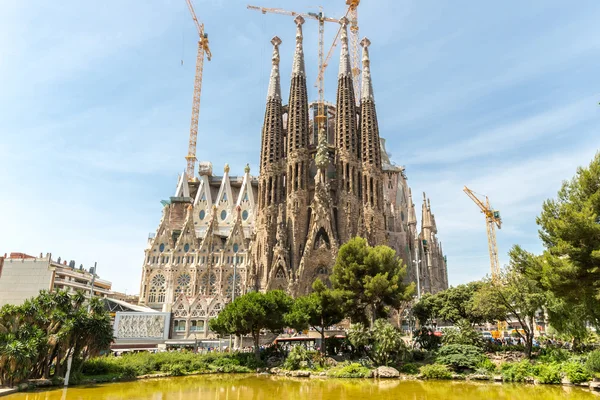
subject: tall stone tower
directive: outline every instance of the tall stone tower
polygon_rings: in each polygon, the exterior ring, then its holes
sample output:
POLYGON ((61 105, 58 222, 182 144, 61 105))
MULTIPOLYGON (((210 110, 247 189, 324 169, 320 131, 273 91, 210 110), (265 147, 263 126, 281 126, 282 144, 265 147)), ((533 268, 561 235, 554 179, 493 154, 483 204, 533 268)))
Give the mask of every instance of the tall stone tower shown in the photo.
POLYGON ((365 38, 360 42, 363 47, 362 65, 363 63, 360 120, 360 134, 362 142, 362 190, 363 216, 365 235, 371 245, 385 243, 385 223, 383 211, 383 182, 380 143, 379 131, 372 84, 371 78, 369 52, 368 48, 370 44, 369 39, 365 38))
POLYGON ((302 27, 304 20, 300 15, 295 18, 296 28, 296 46, 294 54, 288 107, 287 146, 287 174, 286 178, 287 192, 287 200, 286 215, 290 252, 290 267, 293 272, 297 272, 304 249, 308 226, 309 214, 309 205, 308 172, 311 158, 308 151, 309 137, 309 124, 308 101, 303 46, 303 40, 302 27))
POLYGON ((277 222, 280 206, 285 200, 284 176, 285 172, 284 157, 284 143, 283 110, 281 96, 279 65, 280 60, 279 47, 281 41, 276 35, 271 42, 273 46, 272 67, 269 84, 262 134, 260 164, 260 174, 258 187, 259 193, 257 216, 257 225, 262 228, 257 232, 254 256, 254 265, 255 269, 253 276, 259 281, 253 283, 263 288, 268 279, 273 259, 273 251, 276 241, 277 222))
POLYGON ((361 173, 360 154, 360 141, 357 120, 357 112, 348 45, 347 26, 348 20, 344 17, 339 21, 342 26, 341 35, 341 48, 338 81, 335 125, 336 129, 336 158, 337 184, 337 210, 338 232, 340 242, 344 242, 357 235, 358 231, 358 217, 361 213, 360 177, 361 173))

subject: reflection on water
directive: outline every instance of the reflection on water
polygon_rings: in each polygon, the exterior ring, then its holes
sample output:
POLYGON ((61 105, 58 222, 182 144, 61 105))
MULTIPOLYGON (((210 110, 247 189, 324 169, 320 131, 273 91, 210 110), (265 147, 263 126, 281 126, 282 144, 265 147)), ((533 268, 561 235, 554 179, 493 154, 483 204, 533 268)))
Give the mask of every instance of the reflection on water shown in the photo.
POLYGON ((111 400, 124 399, 165 400, 169 399, 186 400, 191 399, 214 400, 301 400, 335 400, 400 399, 423 400, 439 399, 458 400, 491 399, 498 400, 503 399, 551 400, 566 399, 573 400, 598 398, 593 393, 579 388, 555 386, 512 385, 483 383, 381 380, 362 380, 287 378, 258 375, 206 375, 175 378, 155 379, 123 383, 106 384, 83 387, 73 387, 67 390, 59 389, 16 394, 4 398, 8 400, 111 400))

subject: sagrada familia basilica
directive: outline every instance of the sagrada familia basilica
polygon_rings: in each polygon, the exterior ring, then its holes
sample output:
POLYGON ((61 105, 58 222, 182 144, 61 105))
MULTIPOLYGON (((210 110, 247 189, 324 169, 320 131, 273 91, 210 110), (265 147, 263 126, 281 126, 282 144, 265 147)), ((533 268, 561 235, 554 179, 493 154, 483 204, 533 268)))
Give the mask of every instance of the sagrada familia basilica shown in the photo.
POLYGON ((227 164, 222 176, 213 175, 212 163, 200 162, 197 177, 180 176, 174 195, 164 203, 163 213, 157 231, 149 238, 144 260, 139 303, 155 309, 173 313, 173 333, 186 337, 193 332, 208 334, 207 323, 234 297, 252 290, 282 289, 295 296, 307 293, 317 276, 327 283, 340 246, 354 236, 365 237, 371 245, 384 244, 393 247, 408 269, 407 279, 418 283, 421 293, 434 293, 448 287, 446 260, 436 236, 437 228, 429 201, 423 193, 420 230, 417 226, 417 214, 404 169, 391 162, 379 132, 375 100, 371 78, 368 38, 362 41, 362 88, 360 93, 354 92, 348 45, 346 19, 342 20, 341 49, 336 104, 321 104, 327 116, 325 124, 317 124, 318 103, 309 103, 303 51, 302 17, 296 17, 296 40, 288 103, 283 105, 279 69, 279 37, 272 38, 273 55, 262 134, 259 176, 253 176, 248 165, 242 176, 232 176, 227 164), (360 96, 359 106, 355 96, 360 96))

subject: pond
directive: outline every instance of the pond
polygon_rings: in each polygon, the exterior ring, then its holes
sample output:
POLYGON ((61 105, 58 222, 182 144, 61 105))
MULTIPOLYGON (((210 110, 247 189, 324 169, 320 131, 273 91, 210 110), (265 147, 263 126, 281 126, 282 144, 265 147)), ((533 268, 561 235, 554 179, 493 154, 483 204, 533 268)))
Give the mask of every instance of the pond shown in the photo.
POLYGON ((434 381, 366 380, 274 377, 265 375, 209 375, 143 380, 131 382, 94 385, 15 394, 5 397, 6 400, 76 400, 156 399, 249 400, 277 400, 281 399, 298 400, 331 400, 404 399, 419 400, 442 399, 451 400, 492 399, 496 400, 505 399, 550 400, 567 399, 574 400, 598 398, 595 394, 580 388, 556 386, 480 383, 453 381, 434 381))

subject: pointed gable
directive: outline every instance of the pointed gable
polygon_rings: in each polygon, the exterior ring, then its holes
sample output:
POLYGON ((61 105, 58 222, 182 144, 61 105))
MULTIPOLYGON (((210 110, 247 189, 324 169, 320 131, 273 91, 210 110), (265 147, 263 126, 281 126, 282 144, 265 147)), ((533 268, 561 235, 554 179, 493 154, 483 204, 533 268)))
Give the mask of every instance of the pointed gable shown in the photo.
POLYGON ((190 196, 190 190, 189 188, 187 174, 184 172, 179 178, 178 184, 175 192, 174 197, 184 197, 189 198, 190 196))

